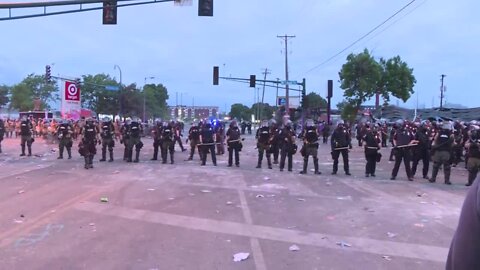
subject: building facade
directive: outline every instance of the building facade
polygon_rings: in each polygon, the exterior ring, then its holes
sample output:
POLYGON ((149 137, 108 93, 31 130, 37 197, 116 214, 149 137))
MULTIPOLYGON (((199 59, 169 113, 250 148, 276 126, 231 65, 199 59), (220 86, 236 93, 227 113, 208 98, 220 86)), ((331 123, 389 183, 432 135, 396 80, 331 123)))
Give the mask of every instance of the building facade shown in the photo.
POLYGON ((171 118, 180 120, 187 119, 202 119, 214 117, 217 119, 219 111, 219 107, 215 106, 169 106, 169 110, 171 118))

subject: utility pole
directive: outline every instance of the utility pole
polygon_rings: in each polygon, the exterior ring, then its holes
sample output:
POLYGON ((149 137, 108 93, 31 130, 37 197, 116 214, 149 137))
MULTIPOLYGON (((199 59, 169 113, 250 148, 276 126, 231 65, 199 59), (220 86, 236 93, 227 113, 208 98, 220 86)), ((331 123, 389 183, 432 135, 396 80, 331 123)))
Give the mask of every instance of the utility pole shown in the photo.
POLYGON ((441 77, 441 82, 440 95, 441 93, 440 98, 440 109, 441 111, 443 107, 444 91, 444 78, 448 75, 442 74, 441 77))
POLYGON ((288 79, 289 81, 288 72, 288 39, 295 38, 295 36, 283 35, 285 36, 277 36, 277 38, 280 38, 284 40, 285 46, 285 65, 286 91, 286 102, 285 109, 286 107, 286 112, 289 116, 289 84, 288 79))
POLYGON ((262 118, 262 109, 264 101, 265 86, 266 82, 266 78, 268 74, 271 74, 267 67, 266 69, 265 67, 265 71, 261 73, 264 75, 263 89, 261 103, 259 105, 259 120, 263 119, 262 118))

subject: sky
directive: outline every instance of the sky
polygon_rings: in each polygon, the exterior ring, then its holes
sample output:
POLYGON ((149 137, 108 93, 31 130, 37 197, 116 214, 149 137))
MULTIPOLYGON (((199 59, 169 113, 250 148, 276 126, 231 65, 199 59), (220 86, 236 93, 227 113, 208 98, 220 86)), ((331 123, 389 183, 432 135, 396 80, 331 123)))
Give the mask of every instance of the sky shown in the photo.
MULTIPOLYGON (((220 76, 247 78, 254 73, 260 80, 266 67, 269 71, 268 80, 285 79, 285 52, 283 40, 277 35, 295 35, 288 43, 289 79, 299 81, 306 79, 307 93, 312 92, 326 96, 327 80, 334 80, 334 105, 342 100, 343 91, 339 87, 338 74, 348 54, 361 52, 367 47, 376 58, 390 58, 398 55, 411 67, 416 78, 415 93, 405 105, 400 100, 399 105, 411 108, 440 106, 440 75, 445 73, 446 102, 472 107, 480 107, 479 88, 473 81, 480 77, 478 44, 480 40, 480 0, 417 0, 401 13, 367 37, 326 64, 319 65, 371 30, 412 0, 214 0, 214 17, 197 17, 198 0, 193 0, 193 6, 176 6, 171 2, 119 8, 117 25, 102 25, 102 11, 95 11, 20 20, 0 21, 1 44, 0 57, 0 84, 14 85, 31 73, 44 74, 46 64, 52 65, 52 74, 73 78, 86 74, 106 73, 119 80, 119 71, 113 67, 118 64, 122 71, 123 84, 136 83, 140 88, 148 76, 147 83, 163 83, 170 94, 169 105, 219 106, 221 111, 229 111, 231 104, 242 103, 248 106, 255 102, 257 89, 251 88, 246 84, 224 80, 217 86, 212 85, 212 66, 220 66, 220 76)), ((275 104, 276 92, 275 88, 266 88, 264 102, 275 104)), ((43 10, 37 9, 12 10, 13 15, 37 13, 43 10)), ((0 10, 0 17, 8 17, 8 10, 0 10)), ((61 10, 66 8, 54 7, 46 10, 61 10)))

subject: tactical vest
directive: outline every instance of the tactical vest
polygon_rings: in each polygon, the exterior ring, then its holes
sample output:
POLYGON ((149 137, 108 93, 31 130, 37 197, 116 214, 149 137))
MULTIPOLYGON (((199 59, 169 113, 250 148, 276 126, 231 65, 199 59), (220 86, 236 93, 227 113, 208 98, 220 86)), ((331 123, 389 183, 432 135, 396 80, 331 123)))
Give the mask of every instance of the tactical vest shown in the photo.
POLYGON ((31 133, 30 126, 28 121, 22 121, 20 127, 21 134, 22 136, 26 136, 31 135, 31 133))
POLYGON ((194 126, 194 127, 191 128, 190 133, 191 138, 189 139, 194 140, 198 140, 199 138, 200 133, 199 128, 194 126))
POLYGON ((261 127, 259 130, 259 136, 258 141, 261 143, 267 144, 269 140, 270 136, 269 129, 268 127, 261 127))
POLYGON ((348 145, 347 134, 346 130, 342 128, 340 129, 337 128, 333 137, 334 140, 337 144, 336 148, 347 147, 348 145))
POLYGON ((213 143, 213 135, 214 133, 212 128, 211 127, 209 128, 205 128, 202 133, 202 137, 203 143, 213 143))
POLYGON ((229 139, 232 140, 238 140, 240 137, 240 131, 238 127, 232 127, 230 130, 229 135, 229 139))
POLYGON ((401 146, 408 145, 411 141, 412 137, 410 132, 406 129, 399 129, 397 132, 396 138, 396 142, 397 146, 401 146))
POLYGON ((95 140, 96 136, 95 125, 85 125, 84 129, 84 137, 86 141, 90 141, 90 142, 95 140))
POLYGON ((69 132, 68 128, 68 124, 64 124, 60 125, 59 129, 59 133, 63 135, 62 136, 66 137, 69 133, 68 130, 69 132))
POLYGON ((314 143, 318 141, 318 136, 316 132, 316 128, 314 127, 307 127, 306 132, 305 139, 306 137, 307 142, 312 143, 314 143))
POLYGON ((376 137, 374 133, 370 131, 371 132, 367 132, 365 139, 366 146, 369 147, 377 147, 378 145, 377 137, 376 137))
POLYGON ((437 147, 436 150, 439 151, 450 151, 451 149, 451 143, 448 141, 450 140, 451 132, 447 130, 440 130, 436 143, 437 147))
POLYGON ((134 138, 140 137, 140 124, 137 122, 132 122, 130 125, 130 136, 132 137, 136 137, 134 138))
POLYGON ((163 130, 162 136, 164 140, 172 140, 172 129, 169 125, 167 128, 166 126, 163 130))
POLYGON ((107 123, 103 123, 102 128, 102 138, 112 138, 112 132, 111 123, 109 122, 105 122, 107 123))

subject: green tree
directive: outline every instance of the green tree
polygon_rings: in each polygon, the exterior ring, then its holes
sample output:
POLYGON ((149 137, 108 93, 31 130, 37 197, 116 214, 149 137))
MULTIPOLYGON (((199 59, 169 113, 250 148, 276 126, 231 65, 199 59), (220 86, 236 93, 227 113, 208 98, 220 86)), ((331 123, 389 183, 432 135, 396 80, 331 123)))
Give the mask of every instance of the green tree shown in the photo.
POLYGON ((238 103, 231 105, 231 109, 229 115, 232 119, 235 118, 239 120, 246 120, 250 119, 251 114, 251 110, 246 106, 242 104, 238 103))
POLYGON ((123 87, 120 92, 120 99, 122 111, 122 115, 127 116, 134 117, 132 116, 141 117, 143 114, 143 95, 134 83, 133 84, 127 85, 123 87))
POLYGON ((337 108, 341 111, 341 118, 345 121, 350 123, 351 125, 355 120, 357 116, 358 110, 358 109, 356 106, 356 105, 344 100, 344 101, 341 102, 337 104, 337 108))
POLYGON ((256 103, 254 104, 253 104, 250 110, 251 113, 255 115, 257 119, 261 118, 260 120, 266 119, 270 119, 272 118, 275 111, 275 108, 271 106, 267 103, 256 103))
POLYGON ((378 87, 378 83, 381 79, 381 67, 370 54, 366 48, 362 53, 356 54, 350 54, 347 58, 347 62, 343 65, 341 70, 339 73, 340 81, 341 85, 340 86, 344 91, 344 96, 347 103, 355 108, 355 115, 363 103, 375 95, 378 87))
POLYGON ((313 92, 309 92, 311 93, 307 94, 302 102, 303 107, 307 110, 309 109, 313 109, 326 108, 327 106, 327 101, 319 95, 313 92))
POLYGON ((119 99, 119 91, 110 91, 105 89, 106 86, 121 86, 108 75, 104 74, 97 74, 95 75, 83 75, 82 78, 83 82, 81 86, 81 93, 82 107, 87 108, 97 113, 104 114, 110 114, 115 115, 119 112, 120 108, 119 99))
POLYGON ((6 85, 0 85, 0 107, 2 107, 6 105, 9 101, 9 94, 11 89, 12 88, 6 85))
POLYGON ((379 62, 381 70, 381 77, 377 84, 377 90, 381 95, 386 105, 390 100, 390 95, 400 99, 405 102, 409 99, 414 92, 413 88, 416 82, 416 80, 413 74, 413 69, 409 68, 407 63, 401 60, 400 55, 387 60, 381 58, 379 62))
POLYGON ((10 108, 19 110, 20 111, 28 111, 33 109, 33 101, 32 90, 25 83, 21 83, 14 86, 11 91, 11 97, 10 108))
POLYGON ((154 84, 148 84, 144 86, 144 93, 141 95, 145 94, 146 104, 146 114, 147 118, 154 118, 159 117, 166 118, 168 115, 168 108, 167 101, 169 97, 167 88, 161 84, 156 85, 154 84))
POLYGON ((42 102, 42 107, 51 108, 50 103, 60 100, 59 91, 58 85, 57 85, 56 81, 46 84, 45 81, 44 76, 42 75, 29 74, 21 83, 27 86, 34 98, 39 98, 42 102))

